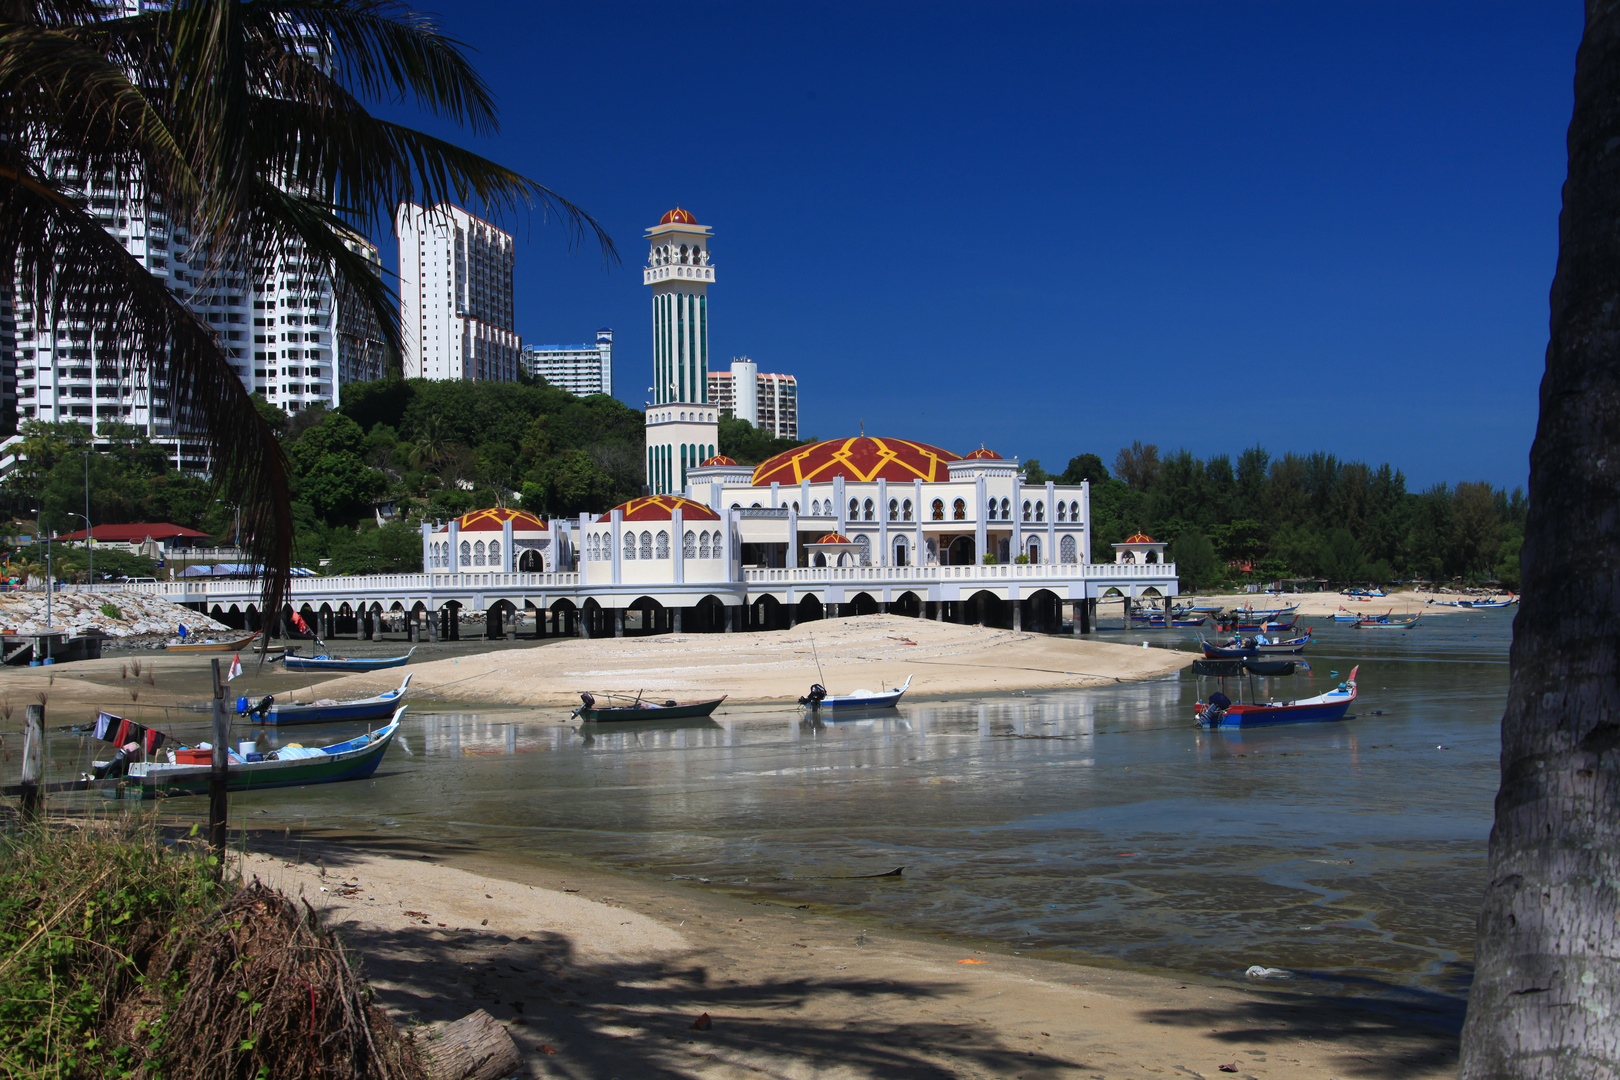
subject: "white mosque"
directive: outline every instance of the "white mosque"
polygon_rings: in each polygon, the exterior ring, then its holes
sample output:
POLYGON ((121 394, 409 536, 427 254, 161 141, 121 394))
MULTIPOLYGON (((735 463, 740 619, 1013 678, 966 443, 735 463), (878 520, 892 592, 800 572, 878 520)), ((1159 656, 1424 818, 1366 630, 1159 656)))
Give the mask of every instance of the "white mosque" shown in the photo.
POLYGON ((1176 593, 1175 566, 1164 561, 1164 545, 1142 535, 1116 546, 1112 562, 1092 563, 1089 485, 1030 484, 1017 461, 981 445, 962 454, 912 439, 863 434, 803 446, 751 467, 718 455, 718 409, 708 401, 709 286, 715 282, 710 229, 678 207, 645 232, 650 248, 643 282, 652 289, 654 336, 652 400, 646 412, 647 494, 599 514, 547 521, 509 508, 479 511, 423 533, 425 575, 452 584, 470 574, 490 583, 474 602, 541 611, 541 632, 616 634, 682 629, 774 628, 828 613, 884 611, 1057 631, 1072 604, 1075 633, 1089 628, 1100 596, 1162 596, 1176 593))

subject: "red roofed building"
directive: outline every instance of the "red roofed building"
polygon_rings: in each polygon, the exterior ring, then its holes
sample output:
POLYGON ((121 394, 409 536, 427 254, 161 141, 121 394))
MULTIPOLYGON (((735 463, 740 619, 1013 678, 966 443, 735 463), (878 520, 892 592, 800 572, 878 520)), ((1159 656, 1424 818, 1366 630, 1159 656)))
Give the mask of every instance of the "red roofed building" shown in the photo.
MULTIPOLYGON (((209 534, 168 523, 99 524, 90 530, 91 541, 97 545, 126 545, 135 552, 148 540, 155 541, 166 553, 179 552, 190 548, 211 546, 209 534)), ((81 530, 57 535, 51 539, 56 543, 83 544, 85 540, 85 530, 81 530)))

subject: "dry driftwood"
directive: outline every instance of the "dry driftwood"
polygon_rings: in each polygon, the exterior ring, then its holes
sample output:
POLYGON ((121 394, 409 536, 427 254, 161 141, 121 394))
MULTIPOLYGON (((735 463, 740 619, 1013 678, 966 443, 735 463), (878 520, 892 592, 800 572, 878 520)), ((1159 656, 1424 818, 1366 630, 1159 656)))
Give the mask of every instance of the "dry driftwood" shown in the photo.
POLYGON ((480 1009, 445 1026, 435 1036, 417 1041, 416 1047, 433 1080, 499 1080, 522 1069, 522 1058, 508 1031, 484 1010, 480 1009))

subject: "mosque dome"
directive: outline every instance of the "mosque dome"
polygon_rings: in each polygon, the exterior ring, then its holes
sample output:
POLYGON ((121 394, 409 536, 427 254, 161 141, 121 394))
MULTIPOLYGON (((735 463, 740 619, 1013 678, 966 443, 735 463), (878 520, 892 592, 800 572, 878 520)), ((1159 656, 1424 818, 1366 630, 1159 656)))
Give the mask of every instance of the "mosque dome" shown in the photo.
POLYGON ((728 456, 722 455, 716 455, 701 462, 700 467, 725 466, 735 466, 738 464, 736 460, 728 456))
POLYGON ((665 213, 660 220, 659 224, 669 224, 673 223, 693 225, 697 224, 695 217, 689 212, 678 207, 665 213))
POLYGON ((994 451, 989 450, 981 444, 980 448, 965 455, 965 459, 999 460, 1003 460, 1002 455, 994 451))
MULTIPOLYGON (((682 512, 683 521, 708 520, 720 520, 720 515, 705 505, 683 497, 671 495, 637 497, 616 507, 624 521, 667 521, 672 519, 674 511, 678 509, 682 512)), ((605 524, 611 521, 611 511, 597 519, 599 524, 605 524)))
POLYGON ((1138 533, 1127 538, 1123 543, 1128 544, 1149 544, 1158 543, 1151 537, 1144 533, 1138 533))
MULTIPOLYGON (((455 520, 460 532, 492 531, 501 532, 505 522, 511 521, 514 532, 546 531, 547 524, 529 512, 506 508, 490 508, 467 513, 455 520)), ((448 526, 438 531, 447 532, 448 526)))
POLYGON ((796 448, 769 458, 755 468, 751 483, 758 488, 776 482, 786 486, 805 482, 825 482, 840 474, 848 481, 870 482, 880 479, 900 483, 945 481, 949 479, 948 462, 959 460, 957 455, 935 446, 909 440, 864 436, 823 441, 796 448))
POLYGON ((814 542, 817 545, 850 545, 854 543, 847 537, 835 532, 824 535, 818 540, 814 542))

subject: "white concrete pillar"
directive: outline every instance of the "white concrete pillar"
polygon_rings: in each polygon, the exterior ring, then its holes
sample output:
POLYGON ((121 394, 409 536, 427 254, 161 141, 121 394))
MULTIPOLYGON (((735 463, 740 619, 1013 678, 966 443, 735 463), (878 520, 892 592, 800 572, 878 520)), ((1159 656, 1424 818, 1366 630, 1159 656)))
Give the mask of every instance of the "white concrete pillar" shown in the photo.
POLYGON ((893 560, 889 545, 888 527, 889 523, 887 480, 880 477, 877 482, 877 513, 879 534, 877 558, 874 564, 878 566, 890 566, 893 560))
POLYGON ((1081 503, 1083 516, 1083 530, 1081 536, 1081 545, 1080 563, 1085 564, 1091 563, 1091 525, 1089 481, 1081 481, 1081 503))
POLYGON ((462 569, 460 551, 459 518, 451 520, 448 527, 449 559, 449 566, 444 568, 445 572, 459 573, 462 569))
POLYGON ((1055 504, 1055 482, 1049 479, 1046 483, 1046 510, 1047 532, 1046 550, 1044 554, 1044 561, 1050 565, 1057 562, 1055 541, 1056 537, 1055 528, 1056 517, 1055 504))
POLYGON ((684 583, 684 541, 683 512, 678 506, 672 513, 671 521, 672 537, 673 583, 680 584, 684 583))
POLYGON ((508 573, 513 572, 516 568, 516 562, 513 539, 514 533, 513 523, 510 518, 502 523, 502 558, 500 568, 501 572, 508 573))
POLYGON ((614 508, 610 513, 611 573, 611 584, 616 585, 621 583, 622 533, 622 509, 614 508))
POLYGON ((978 556, 978 562, 982 564, 987 550, 986 485, 984 476, 980 475, 975 478, 975 496, 974 500, 976 523, 975 529, 976 549, 978 556))

